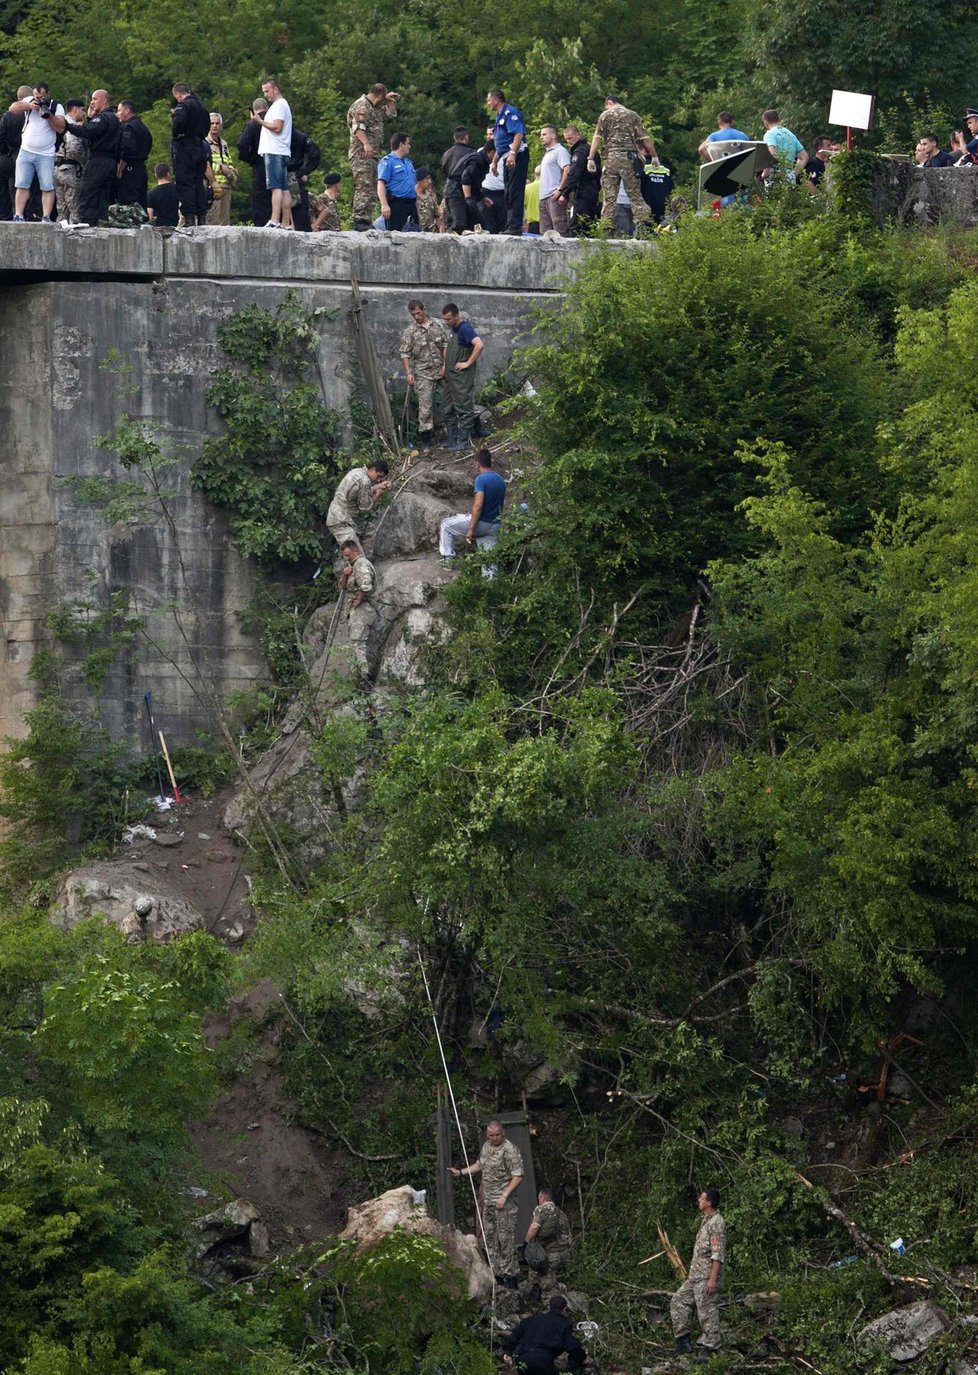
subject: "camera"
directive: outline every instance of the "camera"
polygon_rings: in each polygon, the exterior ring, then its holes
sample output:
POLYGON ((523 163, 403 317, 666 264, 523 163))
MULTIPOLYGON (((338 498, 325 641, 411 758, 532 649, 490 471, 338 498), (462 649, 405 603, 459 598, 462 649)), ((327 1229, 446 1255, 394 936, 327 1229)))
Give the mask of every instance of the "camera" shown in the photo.
POLYGON ((35 97, 34 102, 42 118, 50 118, 55 111, 56 103, 52 98, 46 96, 44 97, 35 97))

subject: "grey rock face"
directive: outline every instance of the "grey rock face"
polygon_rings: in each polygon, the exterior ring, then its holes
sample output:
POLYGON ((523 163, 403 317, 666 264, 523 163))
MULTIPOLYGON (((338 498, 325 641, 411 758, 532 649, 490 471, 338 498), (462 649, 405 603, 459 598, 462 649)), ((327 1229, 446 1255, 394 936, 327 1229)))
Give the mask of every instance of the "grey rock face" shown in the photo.
POLYGON ((863 1347, 882 1345, 894 1361, 911 1361, 921 1355, 930 1343, 948 1327, 949 1321, 946 1314, 929 1300, 923 1300, 910 1306, 887 1313, 863 1328, 859 1335, 859 1344, 863 1347))

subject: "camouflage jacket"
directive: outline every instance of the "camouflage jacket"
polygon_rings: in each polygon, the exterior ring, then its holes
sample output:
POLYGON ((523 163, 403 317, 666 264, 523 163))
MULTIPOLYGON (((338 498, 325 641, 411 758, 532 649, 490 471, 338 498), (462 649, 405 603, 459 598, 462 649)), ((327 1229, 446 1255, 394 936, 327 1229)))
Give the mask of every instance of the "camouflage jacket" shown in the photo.
POLYGON ((438 208, 438 199, 433 189, 430 189, 417 195, 417 205, 420 231, 425 232, 437 232, 438 208))
POLYGON ((566 1248, 571 1246, 571 1235, 569 1221, 566 1214, 551 1201, 536 1206, 530 1221, 538 1226, 536 1240, 545 1245, 566 1248))
POLYGON ((362 593, 365 600, 369 600, 375 588, 376 577, 373 565, 362 553, 351 566, 351 572, 347 581, 346 589, 351 598, 358 593, 362 593))
POLYGON ((327 525, 358 525, 361 517, 370 511, 373 505, 373 485, 365 467, 360 467, 350 471, 343 477, 338 485, 327 513, 327 525))
POLYGON ((347 121, 350 131, 350 140, 348 156, 352 159, 369 157, 356 135, 358 130, 363 131, 374 152, 373 156, 379 156, 382 151, 383 132, 385 119, 392 119, 396 113, 396 105, 389 100, 373 105, 365 93, 351 105, 347 113, 347 121))
POLYGON ((479 1158, 481 1168, 485 1203, 493 1203, 514 1176, 524 1176, 524 1167, 520 1151, 509 1139, 504 1139, 498 1147, 492 1145, 487 1141, 483 1144, 479 1158))
POLYGON ((605 152, 626 152, 633 154, 639 141, 648 137, 642 121, 639 115, 620 104, 616 104, 603 110, 597 122, 595 132, 604 140, 605 152))
POLYGON ((318 228, 322 231, 331 231, 336 232, 341 230, 341 223, 337 205, 331 196, 325 194, 310 197, 310 201, 315 213, 315 219, 325 210, 325 218, 318 228))
POLYGON ((408 361, 413 372, 427 378, 439 378, 444 367, 448 338, 442 324, 432 319, 426 326, 413 320, 404 332, 400 344, 400 357, 408 361))
POLYGON ((693 1254, 688 1274, 689 1280, 708 1278, 712 1264, 715 1260, 723 1266, 726 1258, 726 1238, 724 1221, 720 1213, 715 1213, 705 1218, 700 1226, 694 1243, 693 1254))

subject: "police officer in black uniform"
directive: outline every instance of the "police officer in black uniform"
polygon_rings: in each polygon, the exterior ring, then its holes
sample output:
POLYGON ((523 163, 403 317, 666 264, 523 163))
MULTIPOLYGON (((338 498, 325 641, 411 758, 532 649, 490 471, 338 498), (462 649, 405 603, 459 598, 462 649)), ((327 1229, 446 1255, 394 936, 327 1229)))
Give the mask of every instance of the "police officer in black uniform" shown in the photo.
MULTIPOLYGON (((255 121, 248 118, 236 144, 240 160, 251 168, 251 179, 250 200, 254 225, 260 227, 265 226, 271 217, 271 197, 266 185, 264 161, 258 154, 258 144, 262 127, 255 121)), ((249 108, 249 112, 265 113, 268 108, 268 101, 258 97, 249 108)))
POLYGON ((294 229, 298 231, 311 232, 311 219, 308 189, 308 177, 319 167, 321 160, 321 149, 310 135, 293 125, 291 141, 291 155, 287 166, 290 178, 295 177, 298 185, 298 196, 293 196, 292 214, 294 229))
POLYGON ((171 151, 174 180, 178 190, 181 212, 185 226, 204 225, 208 204, 205 170, 210 165, 210 150, 205 144, 210 128, 210 118, 207 108, 185 83, 178 83, 171 89, 177 104, 171 111, 171 151))
POLYGON ((574 1372, 581 1371, 587 1358, 586 1351, 574 1334, 572 1326, 567 1317, 567 1301, 563 1296, 555 1295, 550 1300, 547 1313, 523 1319, 502 1342, 507 1352, 503 1360, 524 1375, 557 1375, 555 1360, 562 1352, 567 1354, 567 1370, 574 1372))
POLYGON ((602 171, 599 153, 595 155, 596 173, 589 173, 587 169, 589 146, 577 126, 566 126, 564 133, 571 161, 562 197, 568 201, 573 193, 573 217, 570 223, 571 232, 579 236, 586 234, 594 225, 598 219, 602 171))
POLYGON ((117 105, 117 115, 121 125, 116 196, 117 204, 140 204, 145 211, 147 207, 148 183, 146 165, 153 143, 152 136, 137 113, 133 100, 124 99, 117 105))
POLYGON ((11 113, 7 111, 0 119, 0 221, 11 221, 14 211, 14 189, 13 185, 16 159, 20 148, 24 117, 22 113, 11 113))
POLYGON ((453 145, 443 153, 440 166, 445 179, 444 186, 444 193, 447 215, 447 231, 459 234, 470 227, 461 182, 459 178, 459 170, 468 158, 471 152, 469 129, 465 126, 458 126, 453 133, 453 145))
POLYGON ((110 106, 108 92, 96 89, 91 98, 85 123, 72 130, 73 135, 89 144, 89 158, 83 173, 80 192, 80 222, 94 226, 106 218, 115 193, 120 134, 120 122, 110 106))

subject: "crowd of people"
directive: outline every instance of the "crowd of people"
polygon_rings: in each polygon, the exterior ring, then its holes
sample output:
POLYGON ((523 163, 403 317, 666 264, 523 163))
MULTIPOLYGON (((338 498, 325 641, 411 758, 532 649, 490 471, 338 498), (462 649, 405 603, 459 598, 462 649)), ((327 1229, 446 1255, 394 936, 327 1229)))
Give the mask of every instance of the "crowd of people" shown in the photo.
MULTIPOLYGON (((669 223, 685 206, 640 116, 614 95, 606 96, 589 139, 582 127, 546 125, 531 133, 518 106, 499 87, 487 91, 488 126, 457 126, 435 169, 414 163, 412 135, 400 113, 399 94, 376 82, 348 107, 348 170, 326 172, 319 190, 311 185, 323 156, 313 137, 295 122, 288 97, 271 77, 251 104, 233 149, 225 137, 222 113, 209 109, 187 83, 174 84, 167 161, 151 161, 153 139, 133 101, 98 88, 88 99, 55 100, 45 82, 21 86, 0 123, 0 220, 127 225, 148 221, 158 226, 230 225, 235 194, 243 194, 242 166, 248 167, 249 219, 269 230, 338 231, 344 228, 338 204, 346 177, 352 202, 352 228, 454 233, 588 235, 603 221, 606 232, 626 236, 669 223)), ((765 143, 775 160, 763 177, 817 187, 839 143, 823 135, 808 150, 771 108, 761 115, 762 132, 755 141, 724 110, 698 150, 705 161, 722 156, 724 142, 765 143)), ((978 111, 967 109, 968 136, 957 130, 945 149, 931 132, 920 137, 913 156, 922 167, 960 166, 978 160, 978 111)))

